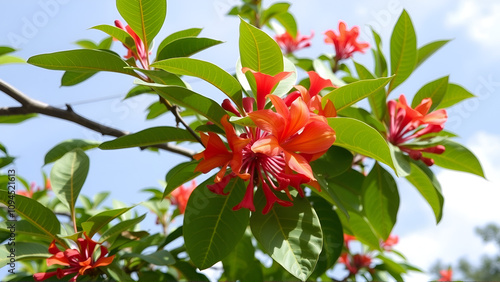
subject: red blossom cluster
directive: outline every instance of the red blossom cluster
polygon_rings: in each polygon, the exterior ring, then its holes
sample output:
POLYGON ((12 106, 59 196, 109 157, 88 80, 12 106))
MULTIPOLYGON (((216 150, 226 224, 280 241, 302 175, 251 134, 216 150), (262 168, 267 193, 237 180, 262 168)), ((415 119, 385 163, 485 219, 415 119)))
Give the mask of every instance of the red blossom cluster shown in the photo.
POLYGON ((50 179, 47 178, 45 181, 45 187, 36 186, 38 185, 34 182, 33 181, 30 185, 30 189, 29 189, 25 191, 22 190, 17 192, 18 195, 21 195, 30 198, 32 198, 34 193, 37 192, 45 190, 51 190, 51 184, 50 179))
POLYGON ((217 167, 222 167, 215 179, 215 184, 207 186, 212 192, 224 195, 228 193, 224 189, 231 178, 238 177, 248 182, 245 195, 241 202, 232 209, 246 208, 255 212, 253 197, 255 186, 262 190, 267 200, 263 213, 269 212, 275 203, 285 206, 291 206, 293 200, 288 187, 292 186, 297 190, 300 196, 304 196, 301 184, 308 184, 320 190, 309 163, 324 154, 333 143, 335 139, 335 133, 326 120, 326 116, 335 116, 335 109, 330 101, 323 107, 321 103, 321 98, 318 94, 320 89, 334 86, 311 71, 311 86, 308 91, 302 87, 297 87, 298 91, 283 99, 271 93, 275 86, 282 80, 288 77, 292 73, 282 72, 274 76, 256 72, 244 67, 243 72, 251 71, 256 80, 256 110, 254 111, 254 98, 243 98, 243 112, 239 111, 227 100, 222 103, 223 108, 237 116, 241 117, 248 116, 256 126, 252 127, 244 127, 244 133, 237 134, 227 115, 220 121, 224 127, 229 150, 217 133, 209 132, 201 136, 206 149, 194 157, 200 161, 195 170, 206 173, 217 167), (290 201, 283 200, 276 195, 282 192, 287 195, 290 201), (264 107, 269 99, 274 107, 274 111, 264 107), (232 171, 226 174, 228 166, 232 171))
POLYGON ((197 185, 195 180, 192 180, 190 186, 188 186, 182 185, 171 192, 170 197, 171 202, 173 205, 177 205, 178 209, 181 214, 184 214, 187 204, 189 197, 194 189, 195 189, 197 185))
POLYGON ((147 49, 146 51, 144 43, 141 39, 132 29, 129 25, 125 26, 121 22, 120 20, 115 20, 115 26, 125 31, 129 34, 130 34, 134 41, 135 45, 135 50, 131 49, 130 46, 126 46, 124 43, 124 47, 128 49, 128 54, 124 57, 127 59, 131 58, 132 56, 135 60, 139 60, 144 69, 148 69, 148 57, 149 53, 147 49))
POLYGON ((275 39, 278 44, 285 54, 289 54, 294 52, 295 51, 308 47, 311 45, 311 40, 314 35, 314 31, 313 33, 312 31, 310 36, 301 35, 298 31, 295 37, 293 36, 287 31, 287 32, 281 34, 276 36, 275 39))

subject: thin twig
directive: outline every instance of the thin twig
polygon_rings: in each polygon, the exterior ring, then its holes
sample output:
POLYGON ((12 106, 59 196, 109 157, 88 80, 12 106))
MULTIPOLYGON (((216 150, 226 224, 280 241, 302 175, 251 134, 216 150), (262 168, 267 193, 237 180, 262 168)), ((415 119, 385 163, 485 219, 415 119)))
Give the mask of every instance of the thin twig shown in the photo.
POLYGON ((166 106, 169 111, 173 114, 176 120, 177 126, 180 122, 200 144, 204 146, 200 137, 184 120, 180 115, 178 106, 170 104, 171 103, 164 98, 160 96, 159 95, 160 102, 166 106))
MULTIPOLYGON (((36 113, 54 117, 76 123, 82 126, 105 135, 119 137, 129 134, 128 132, 113 128, 90 120, 78 114, 68 105, 66 110, 57 108, 29 97, 17 89, 0 79, 0 90, 12 98, 20 103, 23 107, 0 107, 0 116, 5 116, 31 114, 36 113)), ((195 153, 194 151, 178 146, 165 143, 151 146, 150 147, 161 149, 182 155, 191 159, 195 153)))

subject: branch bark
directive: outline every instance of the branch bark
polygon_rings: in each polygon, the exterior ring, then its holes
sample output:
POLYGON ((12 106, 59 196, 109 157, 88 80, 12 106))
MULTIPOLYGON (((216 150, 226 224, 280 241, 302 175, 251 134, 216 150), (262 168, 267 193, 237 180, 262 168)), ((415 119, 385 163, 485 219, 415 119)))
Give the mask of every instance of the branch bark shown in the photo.
MULTIPOLYGON (((37 113, 73 122, 87 128, 105 135, 119 137, 129 134, 129 132, 124 131, 104 125, 88 119, 74 112, 70 105, 66 105, 68 109, 63 109, 57 108, 29 97, 6 82, 0 79, 0 90, 21 104, 21 107, 0 107, 0 116, 4 116, 19 115, 37 113)), ((186 148, 165 143, 151 146, 148 146, 161 149, 182 155, 192 159, 195 152, 186 148)))

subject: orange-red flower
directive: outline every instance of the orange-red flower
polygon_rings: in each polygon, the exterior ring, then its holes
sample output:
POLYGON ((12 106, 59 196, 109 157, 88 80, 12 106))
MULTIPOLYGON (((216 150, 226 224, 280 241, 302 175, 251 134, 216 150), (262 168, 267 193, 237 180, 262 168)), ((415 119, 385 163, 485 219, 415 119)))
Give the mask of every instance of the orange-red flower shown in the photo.
POLYGON ((440 273, 441 277, 436 281, 452 281, 452 269, 450 268, 447 270, 441 270, 440 273))
MULTIPOLYGON (((277 195, 283 190, 292 201, 288 186, 296 188, 300 195, 305 196, 300 184, 309 183, 315 186, 315 179, 309 162, 323 153, 331 146, 335 139, 335 132, 326 122, 326 118, 310 112, 306 103, 299 96, 288 106, 281 98, 269 94, 278 82, 290 75, 285 72, 272 76, 252 71, 256 79, 257 89, 257 110, 253 111, 253 99, 245 99, 243 107, 246 111, 240 114, 228 100, 223 102, 222 107, 238 116, 249 116, 257 127, 244 127, 245 132, 237 135, 234 128, 228 121, 227 116, 222 119, 229 148, 225 146, 221 138, 215 133, 202 134, 202 140, 206 150, 194 156, 201 161, 195 170, 205 173, 216 167, 222 167, 215 177, 215 184, 207 186, 212 191, 219 194, 225 194, 224 189, 231 178, 238 177, 249 181, 244 198, 233 209, 247 208, 255 212, 253 200, 254 190, 256 186, 262 189, 267 201, 262 213, 268 213, 275 203, 285 206, 292 206, 291 202, 280 199, 277 195), (265 109, 266 97, 270 99, 276 111, 265 109), (232 172, 226 174, 228 165, 232 172)), ((243 69, 244 73, 250 69, 243 69)))
POLYGON ((364 53, 364 49, 368 48, 369 44, 365 42, 358 42, 357 39, 359 35, 359 28, 355 25, 351 30, 347 30, 346 24, 342 20, 339 23, 339 31, 338 35, 334 30, 329 30, 325 32, 325 43, 333 44, 335 48, 336 56, 337 61, 348 58, 352 57, 354 52, 359 52, 364 53))
POLYGON ((349 272, 349 275, 356 275, 359 271, 359 270, 363 268, 367 268, 368 270, 372 269, 370 267, 372 261, 371 257, 365 254, 358 254, 351 256, 351 255, 347 253, 343 253, 340 257, 339 259, 339 263, 344 264, 349 272))
POLYGON ((145 48, 144 42, 142 40, 132 29, 129 25, 125 26, 119 20, 115 20, 115 26, 129 33, 134 40, 136 48, 136 50, 135 51, 130 48, 124 44, 128 51, 128 54, 124 57, 127 59, 132 57, 136 60, 139 60, 144 68, 147 69, 148 67, 148 57, 149 53, 145 48))
POLYGON ((311 44, 311 40, 314 35, 314 31, 313 33, 312 31, 310 36, 300 35, 299 31, 295 37, 293 37, 287 30, 286 32, 276 36, 275 39, 278 44, 284 53, 287 54, 293 53, 293 52, 310 46, 311 44))
POLYGON ((413 109, 407 103, 405 96, 401 95, 398 101, 392 100, 388 102, 389 122, 389 130, 387 135, 388 141, 397 146, 404 152, 408 153, 410 157, 416 160, 421 160, 430 167, 434 162, 431 158, 423 157, 422 152, 438 154, 442 154, 445 150, 444 146, 440 145, 431 146, 424 147, 412 144, 412 142, 425 139, 427 134, 440 132, 444 128, 444 124, 447 119, 447 113, 445 109, 440 109, 436 111, 429 113, 430 108, 432 104, 432 98, 424 98, 421 103, 413 109))
POLYGON ((55 276, 60 279, 69 274, 76 273, 76 275, 68 281, 75 282, 79 276, 88 274, 93 275, 97 274, 96 268, 109 265, 113 260, 115 256, 105 257, 108 253, 107 248, 101 245, 99 248, 100 252, 98 255, 95 253, 98 243, 89 238, 84 231, 85 238, 78 238, 77 241, 78 249, 69 249, 62 251, 56 246, 55 241, 52 242, 49 247, 49 252, 54 256, 47 258, 47 267, 56 264, 68 267, 64 268, 58 268, 57 271, 42 273, 36 273, 33 276, 36 281, 42 281, 55 276))
POLYGON ((344 243, 345 243, 347 249, 349 249, 349 242, 357 239, 356 238, 356 237, 351 235, 345 234, 343 234, 344 239, 344 243))
POLYGON ((187 204, 189 197, 194 189, 195 189, 197 185, 195 180, 191 180, 191 186, 186 186, 182 185, 171 192, 171 200, 172 204, 177 205, 178 208, 181 214, 184 214, 187 204))
POLYGON ((392 234, 381 244, 383 249, 387 251, 391 251, 393 246, 397 244, 399 241, 399 237, 396 235, 392 235, 392 234))

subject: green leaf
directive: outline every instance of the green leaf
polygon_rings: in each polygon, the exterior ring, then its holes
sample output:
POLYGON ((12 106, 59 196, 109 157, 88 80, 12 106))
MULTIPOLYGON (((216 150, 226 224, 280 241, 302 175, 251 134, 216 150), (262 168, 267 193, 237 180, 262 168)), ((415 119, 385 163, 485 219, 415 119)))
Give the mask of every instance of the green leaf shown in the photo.
POLYGON ((451 40, 440 40, 438 41, 431 42, 423 46, 418 49, 418 53, 417 62, 415 68, 419 66, 427 59, 443 46, 451 40))
POLYGON ((195 171, 195 169, 198 163, 197 161, 187 162, 181 163, 177 165, 168 171, 165 178, 167 185, 163 193, 163 197, 167 196, 174 190, 186 182, 195 178, 201 174, 201 172, 195 171))
POLYGON ((104 39, 99 43, 98 48, 99 49, 110 49, 113 42, 113 37, 108 37, 104 39))
POLYGON ((3 266, 9 265, 12 253, 14 254, 14 261, 30 260, 43 259, 53 256, 48 252, 48 246, 42 244, 31 242, 15 242, 15 246, 10 246, 7 244, 2 245, 0 248, 0 264, 3 266), (10 252, 11 248, 15 250, 15 252, 10 252))
POLYGON ((23 59, 16 56, 7 55, 4 55, 0 56, 0 65, 6 64, 19 63, 25 63, 27 62, 23 59))
POLYGON ((100 142, 91 140, 74 139, 70 139, 62 142, 50 149, 45 156, 44 165, 48 164, 52 162, 56 161, 62 157, 67 153, 73 150, 78 148, 83 150, 87 150, 95 148, 99 146, 100 142))
POLYGON ((177 141, 197 141, 187 130, 175 127, 171 127, 163 126, 161 127, 155 127, 146 129, 135 133, 122 136, 113 140, 102 143, 99 147, 100 149, 105 150, 118 149, 136 147, 142 147, 160 144, 168 142, 177 141))
POLYGON ((132 253, 127 253, 121 256, 121 258, 139 258, 151 264, 162 266, 171 265, 175 263, 175 259, 172 255, 171 253, 166 250, 160 250, 153 253, 147 255, 132 253))
POLYGON ((14 157, 3 157, 1 158, 0 159, 0 168, 4 167, 12 163, 15 159, 14 157))
POLYGON ((264 281, 263 273, 261 264, 255 257, 255 249, 252 243, 252 236, 247 231, 242 238, 241 238, 233 251, 226 257, 222 260, 225 278, 229 281, 234 281, 238 280, 242 282, 247 282, 264 281))
POLYGON ((380 236, 384 240, 388 238, 396 222, 400 199, 396 183, 390 173, 384 170, 377 162, 363 182, 363 207, 367 218, 380 236))
POLYGON ((79 194, 87 176, 89 169, 89 159, 82 149, 77 148, 65 154, 55 162, 50 173, 50 177, 53 191, 57 198, 68 207, 71 214, 73 216, 75 212, 75 204, 79 194))
POLYGON ((94 29, 99 30, 104 32, 111 36, 113 38, 121 42, 122 43, 136 54, 137 50, 135 42, 132 36, 127 32, 117 27, 108 25, 98 25, 91 28, 94 29))
POLYGON ((332 205, 323 199, 318 197, 311 197, 310 199, 320 221, 323 234, 323 248, 313 274, 313 277, 317 277, 333 266, 341 254, 343 246, 343 231, 342 224, 336 212, 333 210, 332 205))
POLYGON ((88 40, 80 40, 76 42, 75 43, 75 44, 83 48, 88 49, 99 49, 96 43, 92 41, 88 40))
POLYGON ((82 82, 88 79, 97 73, 98 72, 79 72, 65 71, 61 79, 61 86, 73 86, 82 82))
POLYGON ((388 165, 394 169, 393 161, 392 160, 390 150, 387 143, 382 135, 373 128, 366 124, 355 119, 347 118, 338 118, 328 118, 328 124, 336 131, 336 139, 334 145, 342 147, 353 151, 372 158, 388 165))
MULTIPOLYGON (((379 120, 383 120, 387 110, 386 99, 386 93, 384 87, 377 92, 372 95, 368 96, 369 103, 373 113, 379 120)), ((354 62, 356 70, 360 79, 364 80, 369 79, 373 79, 375 78, 366 67, 356 62, 354 62)))
POLYGON ((182 87, 174 86, 167 86, 165 87, 154 87, 154 90, 162 97, 174 103, 184 107, 189 108, 201 115, 205 117, 212 122, 218 126, 222 128, 221 120, 224 115, 226 115, 226 111, 216 102, 208 98, 188 89, 182 87))
POLYGON ((365 177, 362 173, 353 169, 349 169, 344 173, 335 177, 328 179, 328 187, 330 190, 335 192, 342 204, 350 210, 355 212, 359 212, 362 210, 361 199, 362 191, 362 187, 365 177))
POLYGON ((294 37, 298 36, 297 35, 297 25, 296 21, 294 17, 291 13, 288 12, 275 15, 274 17, 285 29, 288 33, 294 37))
POLYGON ((158 53, 156 60, 158 61, 172 58, 181 57, 188 57, 194 54, 213 46, 214 46, 224 42, 208 38, 188 37, 180 38, 173 41, 164 46, 158 53))
POLYGON ((219 195, 212 192, 206 187, 209 184, 213 184, 213 177, 198 186, 192 193, 189 198, 184 217, 184 224, 183 226, 185 245, 190 258, 198 268, 205 269, 210 267, 227 256, 236 246, 243 235, 248 224, 249 209, 242 209, 235 211, 232 208, 238 204, 244 196, 246 189, 244 182, 239 178, 236 177, 229 181, 226 188, 230 195, 219 195))
POLYGON ((372 49, 373 57, 374 55, 375 65, 375 75, 378 77, 387 76, 387 62, 385 57, 382 51, 381 40, 380 36, 371 26, 371 30, 376 44, 377 49, 372 49))
POLYGON ((442 215, 444 200, 439 183, 430 169, 426 165, 421 162, 411 160, 411 174, 405 178, 420 192, 420 193, 425 199, 431 207, 434 213, 436 220, 438 224, 442 217, 442 215))
POLYGON ((214 64, 200 60, 189 58, 175 58, 154 63, 152 66, 158 68, 165 70, 165 71, 181 75, 187 75, 200 78, 212 84, 228 96, 236 105, 241 106, 242 90, 240 85, 236 78, 235 78, 224 70, 214 64))
POLYGON ((124 100, 138 95, 147 93, 148 94, 154 93, 154 91, 151 87, 142 85, 139 85, 135 86, 129 91, 124 99, 124 100))
POLYGON ((325 95, 322 101, 323 107, 326 103, 327 99, 332 101, 336 109, 339 113, 344 109, 365 98, 377 93, 383 89, 385 85, 391 81, 392 77, 388 78, 368 79, 355 82, 346 85, 338 88, 325 95))
POLYGON ((197 271, 196 267, 191 264, 190 262, 178 260, 173 266, 174 267, 181 273, 187 281, 204 281, 208 282, 210 281, 206 276, 201 273, 197 272, 197 271))
POLYGON ((53 241, 53 237, 50 236, 46 233, 42 231, 30 222, 27 220, 21 220, 14 222, 6 221, 0 222, 0 231, 2 231, 10 233, 12 228, 11 224, 14 223, 16 228, 12 229, 15 231, 16 235, 21 235, 32 236, 36 237, 39 241, 45 240, 49 242, 53 241))
POLYGON ((274 3, 268 8, 264 10, 261 17, 260 24, 261 26, 266 25, 269 21, 269 20, 278 15, 287 12, 290 6, 290 3, 274 3))
POLYGON ((128 208, 123 208, 104 211, 97 214, 91 217, 82 223, 83 230, 87 232, 87 235, 91 238, 98 232, 114 219, 120 216, 124 213, 131 209, 133 207, 126 207, 128 208))
POLYGON ((440 104, 444 97, 447 92, 449 75, 439 79, 438 79, 427 84, 420 89, 416 94, 413 99, 411 106, 413 108, 417 107, 423 99, 428 98, 432 98, 432 104, 429 110, 429 112, 433 111, 440 104))
POLYGON ((445 140, 440 143, 445 146, 446 150, 441 154, 436 154, 424 153, 423 156, 431 158, 434 160, 435 164, 444 168, 475 174, 484 178, 484 174, 483 170, 479 161, 474 154, 465 147, 460 144, 450 140, 445 140))
POLYGON ((333 72, 330 67, 326 66, 324 62, 320 59, 316 59, 314 60, 313 61, 313 67, 316 72, 322 77, 328 79, 332 82, 332 84, 338 87, 341 87, 346 85, 347 84, 334 73, 333 72))
POLYGON ((369 125, 374 128, 378 131, 384 134, 387 130, 384 124, 379 120, 378 120, 371 114, 364 109, 363 108, 359 108, 355 106, 351 106, 342 110, 341 116, 353 118, 363 122, 369 125))
POLYGON ((61 70, 79 72, 94 73, 97 71, 106 71, 127 74, 132 76, 139 77, 135 72, 127 68, 129 65, 118 56, 108 51, 85 49, 81 49, 79 50, 73 50, 37 55, 28 59, 28 63, 44 68, 54 70, 61 70))
POLYGON ((350 212, 350 219, 348 223, 350 228, 357 240, 367 245, 376 250, 380 250, 380 240, 382 239, 377 234, 372 224, 368 221, 366 217, 364 217, 357 213, 350 212))
POLYGON ((139 37, 144 42, 145 50, 149 50, 150 44, 161 28, 165 20, 167 11, 167 5, 166 0, 117 0, 116 3, 117 8, 120 14, 139 37))
POLYGON ((144 213, 142 216, 120 222, 107 230, 101 235, 99 242, 102 243, 115 236, 121 233, 121 232, 129 230, 140 222, 145 218, 147 213, 144 213))
POLYGON ((195 37, 199 35, 203 29, 199 28, 191 28, 189 29, 183 30, 175 32, 166 37, 160 44, 158 47, 157 54, 157 61, 158 59, 158 55, 162 50, 162 49, 170 43, 178 39, 182 38, 191 37, 195 37))
POLYGON ((331 146, 325 154, 320 158, 312 162, 311 166, 314 172, 326 178, 334 177, 343 173, 352 167, 353 156, 351 152, 343 148, 336 146, 331 146))
POLYGON ((145 74, 150 78, 156 83, 163 85, 171 85, 176 86, 187 87, 187 86, 182 79, 178 76, 172 73, 167 72, 162 70, 147 70, 139 68, 133 68, 134 70, 139 71, 145 74))
POLYGON ((388 143, 391 153, 392 158, 396 172, 399 177, 405 177, 410 174, 411 168, 409 163, 410 159, 408 155, 403 153, 400 149, 400 148, 390 143, 388 143))
POLYGON ((10 53, 17 51, 16 50, 16 49, 6 46, 0 46, 0 56, 10 53))
POLYGON ((446 108, 453 106, 453 105, 466 99, 475 97, 475 95, 474 95, 467 90, 461 86, 456 84, 450 83, 448 86, 446 93, 441 101, 441 102, 437 107, 437 109, 446 108))
POLYGON ((279 46, 271 37, 264 32, 241 19, 240 24, 240 31, 239 46, 242 66, 247 67, 255 71, 270 75, 275 75, 283 71, 284 66, 283 59, 283 55, 279 46))
POLYGON ((161 102, 158 101, 151 104, 148 108, 148 113, 146 119, 149 120, 153 119, 163 114, 168 112, 168 110, 166 106, 161 102))
POLYGON ((407 12, 404 9, 394 28, 391 38, 390 48, 391 58, 391 74, 396 75, 396 77, 390 83, 388 92, 390 92, 408 78, 415 68, 417 60, 417 43, 415 31, 411 20, 407 12))
MULTIPOLYGON (((284 207, 276 204, 267 214, 263 214, 259 211, 253 212, 250 221, 250 225, 253 235, 262 246, 264 251, 269 254, 272 258, 290 273, 304 282, 312 273, 317 263, 323 244, 323 236, 319 219, 316 213, 307 199, 296 197, 293 202, 293 207, 284 207)), ((256 203, 264 204, 266 200, 263 193, 256 193, 256 203)))
MULTIPOLYGON (((15 195, 15 213, 22 217, 47 236, 55 240, 63 246, 67 246, 65 242, 55 236, 60 233, 60 227, 61 225, 55 214, 49 209, 37 201, 20 195, 15 195)), ((11 203, 9 203, 10 200, 8 192, 4 190, 0 190, 0 201, 8 207, 11 203)), ((10 212, 7 217, 14 219, 14 216, 10 216, 10 212)))
POLYGON ((27 114, 25 115, 18 115, 4 116, 0 116, 0 123, 9 124, 15 124, 20 123, 34 117, 39 116, 36 114, 27 114))

